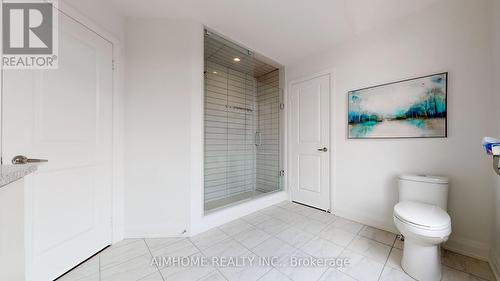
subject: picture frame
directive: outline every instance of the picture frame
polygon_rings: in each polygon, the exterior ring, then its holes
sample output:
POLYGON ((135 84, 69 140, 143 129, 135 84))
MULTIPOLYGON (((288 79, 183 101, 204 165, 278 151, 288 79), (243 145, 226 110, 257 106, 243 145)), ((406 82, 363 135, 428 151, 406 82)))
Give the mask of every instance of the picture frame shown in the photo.
POLYGON ((448 72, 434 74, 407 79, 397 81, 350 91, 348 93, 347 126, 347 139, 391 139, 414 138, 448 138, 447 127, 448 72))

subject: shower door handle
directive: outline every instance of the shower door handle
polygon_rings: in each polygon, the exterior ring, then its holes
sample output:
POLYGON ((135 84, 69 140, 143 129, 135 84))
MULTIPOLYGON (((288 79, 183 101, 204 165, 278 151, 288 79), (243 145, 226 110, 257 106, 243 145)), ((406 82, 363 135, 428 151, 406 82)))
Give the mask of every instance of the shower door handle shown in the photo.
POLYGON ((322 152, 326 152, 329 150, 325 147, 321 148, 316 150, 322 152))

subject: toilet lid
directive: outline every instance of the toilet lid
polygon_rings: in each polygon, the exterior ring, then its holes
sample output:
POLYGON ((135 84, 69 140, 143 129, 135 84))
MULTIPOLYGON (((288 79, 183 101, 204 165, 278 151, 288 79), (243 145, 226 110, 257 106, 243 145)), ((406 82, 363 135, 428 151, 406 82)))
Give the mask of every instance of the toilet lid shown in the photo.
POLYGON ((413 202, 408 201, 404 201, 397 204, 394 208, 394 215, 403 221, 422 227, 430 229, 441 229, 447 227, 451 224, 451 219, 449 215, 444 210, 437 206, 423 203, 413 202))

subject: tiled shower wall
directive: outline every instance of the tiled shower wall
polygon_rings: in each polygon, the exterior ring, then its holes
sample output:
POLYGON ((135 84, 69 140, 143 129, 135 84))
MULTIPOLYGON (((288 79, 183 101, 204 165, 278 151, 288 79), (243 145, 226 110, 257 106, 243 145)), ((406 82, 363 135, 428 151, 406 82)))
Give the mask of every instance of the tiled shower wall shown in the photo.
POLYGON ((256 171, 256 148, 255 143, 256 121, 256 112, 257 84, 256 79, 251 76, 230 69, 206 60, 205 65, 206 74, 205 88, 205 202, 224 198, 246 192, 255 191, 256 171))
POLYGON ((257 84, 258 124, 257 129, 260 134, 261 141, 261 145, 257 146, 256 159, 256 190, 263 192, 267 192, 274 191, 280 188, 280 179, 279 174, 280 168, 280 107, 279 72, 280 71, 276 70, 257 78, 257 84))
POLYGON ((279 118, 280 111, 279 72, 274 71, 258 78, 236 71, 206 60, 205 65, 205 186, 205 202, 221 199, 244 193, 257 191, 261 193, 278 190, 280 185, 279 171, 280 167, 279 154, 280 133, 279 118))

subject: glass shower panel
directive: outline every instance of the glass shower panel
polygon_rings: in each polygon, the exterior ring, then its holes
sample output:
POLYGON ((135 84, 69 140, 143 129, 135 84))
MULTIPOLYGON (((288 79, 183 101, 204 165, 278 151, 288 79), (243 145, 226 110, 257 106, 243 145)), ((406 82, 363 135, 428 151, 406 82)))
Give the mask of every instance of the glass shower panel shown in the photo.
POLYGON ((265 193, 275 191, 280 189, 280 172, 281 168, 280 161, 280 107, 281 99, 279 87, 279 71, 276 70, 257 78, 257 97, 258 117, 257 134, 258 138, 256 156, 256 188, 257 192, 265 193))
POLYGON ((251 52, 244 52, 241 47, 236 48, 233 43, 228 43, 218 36, 208 33, 205 37, 205 86, 204 107, 205 124, 204 197, 205 211, 211 211, 281 189, 281 180, 279 172, 281 168, 280 153, 280 105, 281 99, 279 87, 279 69, 255 59, 251 52))

